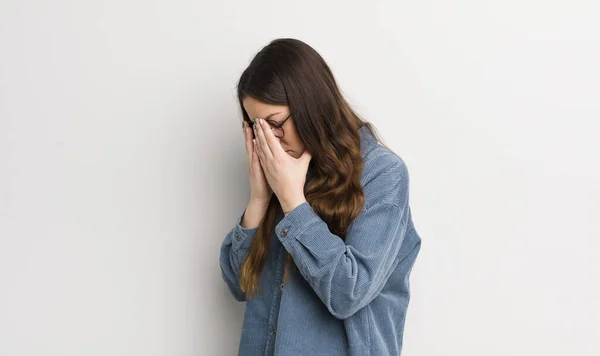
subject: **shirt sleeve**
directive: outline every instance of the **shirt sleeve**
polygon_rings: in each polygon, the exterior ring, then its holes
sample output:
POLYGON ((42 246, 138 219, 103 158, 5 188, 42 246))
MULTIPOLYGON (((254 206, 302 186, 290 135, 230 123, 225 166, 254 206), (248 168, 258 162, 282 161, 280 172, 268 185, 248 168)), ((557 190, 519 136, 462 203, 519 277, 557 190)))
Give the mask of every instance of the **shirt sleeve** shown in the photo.
POLYGON ((241 227, 241 222, 245 213, 245 209, 234 227, 228 233, 223 240, 220 251, 220 258, 219 260, 222 277, 233 297, 238 301, 246 301, 246 294, 240 289, 241 266, 249 251, 255 234, 258 228, 245 228, 241 227))
POLYGON ((409 215, 408 196, 408 173, 404 165, 400 170, 383 175, 374 182, 378 190, 377 195, 382 198, 364 209, 350 225, 345 241, 330 232, 326 223, 317 215, 308 202, 304 202, 293 210, 278 223, 275 231, 278 238, 291 255, 299 270, 334 317, 341 319, 346 319, 365 306, 379 294, 398 262, 397 258, 406 233, 409 215))

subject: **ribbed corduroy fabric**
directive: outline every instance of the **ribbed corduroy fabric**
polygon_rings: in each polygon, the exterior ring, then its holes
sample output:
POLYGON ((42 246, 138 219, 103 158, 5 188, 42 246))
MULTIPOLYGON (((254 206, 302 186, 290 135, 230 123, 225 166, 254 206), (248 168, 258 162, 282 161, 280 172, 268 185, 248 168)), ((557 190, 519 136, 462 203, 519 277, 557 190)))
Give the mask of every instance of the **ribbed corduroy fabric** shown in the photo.
POLYGON ((239 346, 239 356, 335 356, 339 355, 364 356, 401 355, 404 325, 410 295, 409 276, 420 249, 421 239, 413 224, 409 203, 409 177, 407 167, 401 158, 377 143, 365 126, 360 131, 364 166, 360 181, 365 193, 365 204, 360 214, 351 224, 345 241, 330 232, 326 224, 306 202, 297 207, 286 216, 279 215, 266 262, 259 279, 261 292, 249 301, 240 288, 240 267, 248 253, 257 228, 249 229, 240 226, 244 211, 233 228, 225 237, 220 249, 220 265, 223 279, 235 300, 247 302, 239 346), (290 253, 297 268, 290 268, 287 282, 283 285, 283 275, 285 250, 290 253))

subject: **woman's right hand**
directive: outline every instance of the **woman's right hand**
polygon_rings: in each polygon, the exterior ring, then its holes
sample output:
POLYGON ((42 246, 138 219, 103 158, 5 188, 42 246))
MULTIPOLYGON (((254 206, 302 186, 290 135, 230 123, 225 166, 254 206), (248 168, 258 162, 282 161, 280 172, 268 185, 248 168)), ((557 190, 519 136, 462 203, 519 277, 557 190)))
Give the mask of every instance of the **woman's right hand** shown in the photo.
POLYGON ((253 139, 253 129, 247 121, 243 120, 245 143, 247 155, 250 181, 251 193, 250 201, 259 204, 268 205, 272 196, 273 192, 266 179, 259 159, 256 150, 255 143, 253 139))

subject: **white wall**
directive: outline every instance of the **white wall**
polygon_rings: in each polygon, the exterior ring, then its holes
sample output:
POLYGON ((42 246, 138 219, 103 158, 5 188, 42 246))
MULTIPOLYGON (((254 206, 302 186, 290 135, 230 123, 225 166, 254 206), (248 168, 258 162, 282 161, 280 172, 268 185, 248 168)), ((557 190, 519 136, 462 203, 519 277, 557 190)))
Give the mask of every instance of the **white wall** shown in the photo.
POLYGON ((600 163, 600 81, 599 2, 590 1, 481 0, 427 1, 116 1, 3 1, 0 5, 0 355, 101 355, 232 355, 236 353, 244 307, 230 298, 219 274, 218 247, 249 199, 239 112, 234 97, 234 84, 254 53, 275 37, 297 37, 312 45, 328 61, 354 107, 378 127, 385 141, 407 162, 411 175, 411 203, 416 226, 424 241, 412 278, 413 294, 405 331, 405 355, 600 355, 600 163))

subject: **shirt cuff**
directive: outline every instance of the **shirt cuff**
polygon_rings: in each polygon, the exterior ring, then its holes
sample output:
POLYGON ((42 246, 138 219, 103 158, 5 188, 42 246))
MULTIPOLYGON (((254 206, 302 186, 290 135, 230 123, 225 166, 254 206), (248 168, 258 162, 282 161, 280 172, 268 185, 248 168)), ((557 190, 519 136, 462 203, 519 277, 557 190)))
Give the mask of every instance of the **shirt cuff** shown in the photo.
POLYGON ((292 251, 295 240, 299 239, 310 238, 301 233, 315 224, 324 223, 323 220, 316 214, 308 202, 304 202, 287 214, 276 226, 275 231, 278 238, 287 250, 292 251))
POLYGON ((251 228, 242 228, 241 224, 243 217, 246 211, 246 208, 238 219, 237 223, 232 232, 232 245, 235 250, 246 249, 250 248, 255 234, 258 228, 259 227, 251 228))

